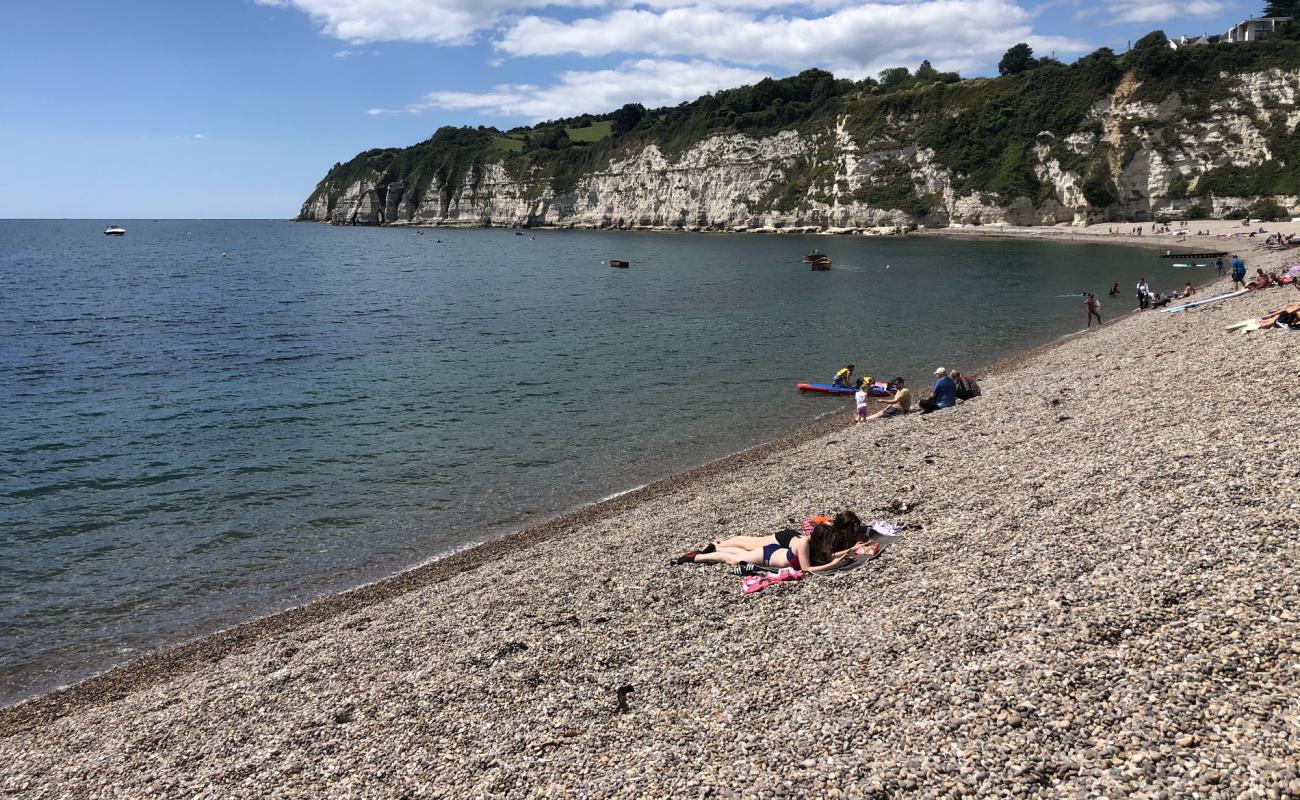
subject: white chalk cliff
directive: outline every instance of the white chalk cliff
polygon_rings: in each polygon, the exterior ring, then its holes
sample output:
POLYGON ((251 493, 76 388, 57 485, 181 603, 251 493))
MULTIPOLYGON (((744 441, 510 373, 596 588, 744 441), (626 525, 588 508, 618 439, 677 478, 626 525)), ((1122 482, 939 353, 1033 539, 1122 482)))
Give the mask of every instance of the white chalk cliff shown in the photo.
MULTIPOLYGON (((1197 179, 1209 170, 1229 165, 1246 166, 1272 158, 1267 131, 1278 123, 1293 135, 1300 120, 1300 68, 1222 76, 1229 89, 1220 99, 1190 114, 1176 93, 1157 103, 1132 100, 1136 83, 1128 79, 1092 107, 1086 124, 1076 130, 1040 131, 1033 149, 1035 174, 1045 189, 1038 197, 1004 197, 955 189, 953 174, 907 134, 907 120, 896 121, 903 134, 886 143, 855 141, 842 118, 834 129, 807 134, 788 130, 762 139, 736 134, 711 136, 671 159, 652 144, 579 178, 570 190, 557 193, 549 180, 511 174, 501 161, 472 167, 458 185, 431 183, 416 203, 402 182, 383 184, 384 176, 375 172, 342 186, 322 182, 301 210, 299 219, 345 225, 405 224, 707 230, 865 230, 881 226, 1009 223, 1027 225, 1075 223, 1176 213, 1198 201, 1214 214, 1245 208, 1265 197, 1218 197, 1197 192, 1197 179), (1082 176, 1052 156, 1061 144, 1082 158, 1108 144, 1109 176, 1118 194, 1117 203, 1101 209, 1085 201, 1082 176), (928 197, 928 214, 872 205, 858 198, 883 166, 897 172, 901 163, 919 195, 928 197), (794 202, 775 203, 793 169, 817 158, 822 177, 801 188, 794 202)), ((1294 212, 1300 198, 1281 195, 1272 199, 1294 212)))

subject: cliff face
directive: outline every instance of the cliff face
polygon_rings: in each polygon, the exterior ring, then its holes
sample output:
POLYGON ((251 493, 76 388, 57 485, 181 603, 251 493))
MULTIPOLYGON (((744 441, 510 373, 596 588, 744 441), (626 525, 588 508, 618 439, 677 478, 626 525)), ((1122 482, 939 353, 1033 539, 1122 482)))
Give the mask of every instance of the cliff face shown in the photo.
POLYGON ((512 173, 504 159, 472 165, 459 179, 432 179, 417 195, 406 182, 377 171, 365 172, 341 185, 331 172, 303 206, 298 219, 344 225, 413 224, 712 230, 864 230, 885 226, 1007 223, 1025 225, 1093 222, 1106 219, 1150 219, 1158 213, 1177 214, 1195 204, 1217 216, 1270 199, 1295 212, 1300 198, 1286 195, 1225 196, 1198 190, 1198 182, 1213 170, 1253 167, 1281 156, 1270 149, 1279 129, 1294 137, 1299 120, 1300 69, 1272 69, 1220 77, 1227 90, 1209 103, 1186 104, 1175 91, 1159 102, 1133 99, 1141 85, 1130 77, 1093 104, 1084 123, 1071 130, 1042 130, 1030 148, 1033 174, 1040 184, 1036 196, 1006 196, 963 187, 962 176, 937 161, 935 152, 923 146, 918 121, 904 116, 890 121, 891 136, 878 141, 851 134, 853 119, 841 115, 833 128, 800 133, 790 129, 764 138, 733 134, 706 137, 672 159, 651 143, 579 176, 560 192, 548 178, 512 173), (1110 202, 1100 207, 1088 202, 1083 171, 1108 189, 1110 202), (901 185, 910 202, 878 190, 901 185))

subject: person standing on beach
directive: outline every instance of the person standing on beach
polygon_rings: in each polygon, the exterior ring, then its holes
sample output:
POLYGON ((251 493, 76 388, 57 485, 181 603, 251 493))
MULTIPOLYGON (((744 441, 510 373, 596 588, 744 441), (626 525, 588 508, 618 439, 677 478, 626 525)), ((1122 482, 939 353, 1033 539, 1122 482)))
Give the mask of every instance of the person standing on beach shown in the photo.
POLYGON ((1145 310, 1149 308, 1150 304, 1150 288, 1147 280, 1143 277, 1136 286, 1136 288, 1139 306, 1139 310, 1145 310))
POLYGON ((855 393, 855 403, 854 422, 863 422, 869 415, 869 385, 865 378, 859 378, 857 382, 857 390, 855 393))
POLYGON ((1231 261, 1232 268, 1231 275, 1234 284, 1233 289, 1245 289, 1244 281, 1246 273, 1246 268, 1243 261, 1236 255, 1234 254, 1231 261))
POLYGON ((1087 293, 1084 302, 1087 313, 1087 322, 1086 327, 1090 327, 1092 319, 1095 317, 1100 327, 1103 322, 1098 312, 1099 304, 1093 293, 1087 293))

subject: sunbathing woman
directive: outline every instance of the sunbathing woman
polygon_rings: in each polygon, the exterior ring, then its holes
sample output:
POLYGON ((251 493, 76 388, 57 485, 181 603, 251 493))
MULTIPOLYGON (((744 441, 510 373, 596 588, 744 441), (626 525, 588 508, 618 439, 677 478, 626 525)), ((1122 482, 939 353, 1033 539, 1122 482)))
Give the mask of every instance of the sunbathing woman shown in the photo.
POLYGON ((731 546, 717 547, 711 552, 689 553, 685 558, 696 563, 723 563, 735 565, 745 562, 777 569, 787 567, 810 572, 822 572, 846 565, 852 560, 846 555, 836 556, 833 551, 837 532, 829 525, 817 523, 809 536, 792 530, 781 532, 793 534, 788 540, 788 545, 784 546, 779 542, 774 542, 758 547, 731 546))
POLYGON ((697 553, 706 554, 722 548, 754 549, 776 544, 783 548, 789 548, 791 541, 797 536, 810 534, 816 525, 821 524, 829 525, 841 540, 851 537, 869 538, 870 533, 852 510, 844 510, 834 517, 826 516, 814 516, 803 520, 798 528, 788 528, 771 535, 763 536, 739 535, 715 540, 697 553))
POLYGON ((804 520, 799 529, 789 528, 768 536, 734 536, 717 540, 699 551, 691 551, 675 560, 679 563, 735 563, 743 561, 768 565, 768 559, 779 551, 795 551, 799 539, 810 540, 814 531, 820 527, 829 528, 829 538, 825 543, 830 549, 830 557, 836 558, 850 554, 855 548, 870 547, 871 530, 850 510, 844 510, 834 517, 816 516, 804 520))

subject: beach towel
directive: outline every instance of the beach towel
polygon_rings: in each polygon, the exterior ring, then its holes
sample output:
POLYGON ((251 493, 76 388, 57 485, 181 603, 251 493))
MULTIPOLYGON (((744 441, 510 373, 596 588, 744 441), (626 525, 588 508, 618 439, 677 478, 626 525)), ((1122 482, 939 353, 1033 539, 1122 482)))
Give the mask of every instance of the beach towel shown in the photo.
POLYGON ((749 595, 762 590, 774 584, 779 583, 802 580, 805 575, 802 571, 790 568, 784 568, 778 571, 745 577, 742 581, 742 595, 749 595))

